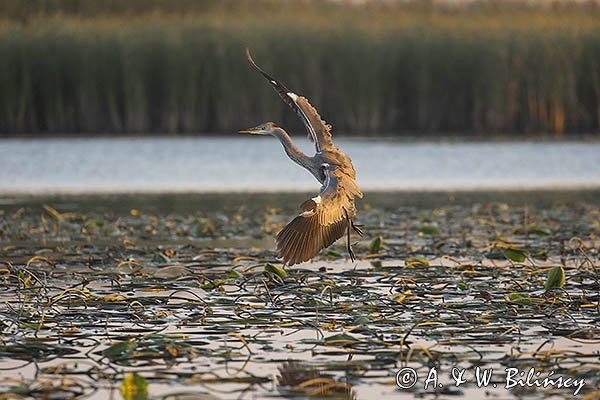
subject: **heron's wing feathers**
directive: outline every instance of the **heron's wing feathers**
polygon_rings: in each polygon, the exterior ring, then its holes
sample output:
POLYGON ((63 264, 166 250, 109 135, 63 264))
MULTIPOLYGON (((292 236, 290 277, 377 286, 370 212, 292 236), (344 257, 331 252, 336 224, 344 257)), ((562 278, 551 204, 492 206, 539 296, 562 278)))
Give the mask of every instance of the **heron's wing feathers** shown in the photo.
MULTIPOLYGON (((319 146, 318 150, 331 148, 333 145, 331 131, 331 126, 322 120, 316 109, 312 106, 306 98, 301 96, 296 96, 294 101, 301 110, 303 115, 306 119, 314 132, 317 139, 318 146, 319 146)), ((295 94, 291 93, 290 96, 295 94)), ((307 126, 307 129, 311 130, 307 126)))
POLYGON ((302 213, 296 217, 280 231, 276 238, 278 256, 282 258, 284 264, 289 265, 297 264, 311 259, 322 249, 331 245, 345 233, 351 218, 356 214, 354 202, 354 197, 361 193, 354 180, 338 167, 330 167, 325 170, 326 179, 318 196, 306 201, 301 205, 302 213))
POLYGON ((325 123, 321 118, 314 107, 310 104, 306 98, 297 95, 291 91, 284 85, 261 69, 254 61, 251 56, 248 49, 246 49, 247 58, 251 66, 261 74, 269 83, 282 100, 291 108, 293 109, 300 118, 308 131, 309 137, 315 144, 317 151, 333 146, 331 132, 331 126, 325 123))

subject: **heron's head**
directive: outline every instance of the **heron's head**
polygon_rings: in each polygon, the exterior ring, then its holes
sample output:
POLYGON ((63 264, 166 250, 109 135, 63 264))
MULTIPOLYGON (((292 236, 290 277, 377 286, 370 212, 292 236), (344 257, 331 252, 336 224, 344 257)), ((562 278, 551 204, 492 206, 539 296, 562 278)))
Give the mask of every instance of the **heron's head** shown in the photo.
POLYGON ((267 122, 256 126, 256 127, 238 131, 240 133, 245 134, 262 135, 266 135, 271 133, 277 126, 275 123, 271 122, 267 122))

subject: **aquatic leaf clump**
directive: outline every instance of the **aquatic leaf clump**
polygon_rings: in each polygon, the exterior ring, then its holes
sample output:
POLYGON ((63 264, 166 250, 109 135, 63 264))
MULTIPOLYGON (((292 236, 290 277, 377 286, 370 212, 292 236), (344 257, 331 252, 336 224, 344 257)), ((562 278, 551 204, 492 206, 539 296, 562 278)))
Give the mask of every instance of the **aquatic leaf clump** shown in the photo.
POLYGON ((547 278, 544 288, 548 291, 554 289, 559 289, 563 287, 565 283, 565 278, 566 280, 564 268, 561 266, 551 268, 548 272, 547 278))
POLYGON ((383 243, 383 239, 381 236, 377 236, 372 240, 370 245, 369 248, 369 254, 378 254, 380 251, 383 243))
POLYGON ((264 267, 264 271, 268 274, 272 274, 275 275, 281 279, 285 279, 287 275, 287 273, 283 268, 270 263, 266 263, 264 267))
POLYGON ((506 258, 512 261, 517 262, 524 262, 526 259, 529 253, 526 249, 516 248, 511 247, 506 249, 505 249, 503 253, 506 258))
POLYGON ((132 372, 126 374, 121 384, 120 390, 124 400, 146 400, 148 397, 148 383, 146 379, 142 376, 136 373, 130 373, 132 372))

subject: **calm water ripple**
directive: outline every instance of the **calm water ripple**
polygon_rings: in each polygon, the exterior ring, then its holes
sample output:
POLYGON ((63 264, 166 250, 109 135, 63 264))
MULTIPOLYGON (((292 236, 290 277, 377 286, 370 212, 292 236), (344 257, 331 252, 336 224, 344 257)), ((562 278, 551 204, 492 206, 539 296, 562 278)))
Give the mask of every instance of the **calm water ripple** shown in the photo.
MULTIPOLYGON (((181 138, 118 138, 7 139, 0 141, 0 193, 139 192, 182 191, 204 192, 211 191, 296 191, 317 190, 319 185, 308 173, 288 160, 277 141, 269 137, 227 138, 205 137, 185 137, 181 138)), ((600 186, 600 142, 522 142, 414 143, 341 139, 336 142, 351 156, 358 172, 358 182, 364 190, 437 190, 575 188, 600 186)), ((309 141, 297 139, 301 148, 310 153, 309 141)))

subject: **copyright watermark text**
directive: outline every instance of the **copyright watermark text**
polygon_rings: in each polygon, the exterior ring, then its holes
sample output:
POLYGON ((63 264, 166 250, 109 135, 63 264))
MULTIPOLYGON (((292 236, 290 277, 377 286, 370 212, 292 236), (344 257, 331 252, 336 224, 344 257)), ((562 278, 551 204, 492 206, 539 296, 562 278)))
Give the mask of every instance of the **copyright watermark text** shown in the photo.
POLYGON ((541 387, 545 388, 549 387, 573 389, 573 395, 576 396, 585 385, 585 380, 557 375, 552 371, 543 374, 533 368, 526 370, 520 370, 516 368, 507 368, 502 371, 501 376, 501 384, 496 380, 491 380, 498 374, 492 369, 484 369, 477 366, 473 372, 473 376, 466 376, 466 369, 455 367, 450 370, 450 381, 446 383, 442 383, 439 378, 437 369, 434 367, 429 369, 426 375, 419 377, 416 370, 412 368, 402 368, 396 374, 396 382, 397 386, 403 389, 409 389, 418 384, 425 390, 436 388, 442 388, 445 384, 457 387, 469 382, 473 382, 479 387, 496 387, 500 386, 507 390, 516 387, 541 387))

